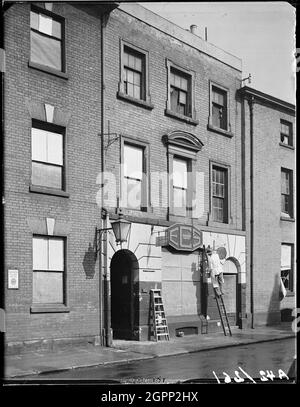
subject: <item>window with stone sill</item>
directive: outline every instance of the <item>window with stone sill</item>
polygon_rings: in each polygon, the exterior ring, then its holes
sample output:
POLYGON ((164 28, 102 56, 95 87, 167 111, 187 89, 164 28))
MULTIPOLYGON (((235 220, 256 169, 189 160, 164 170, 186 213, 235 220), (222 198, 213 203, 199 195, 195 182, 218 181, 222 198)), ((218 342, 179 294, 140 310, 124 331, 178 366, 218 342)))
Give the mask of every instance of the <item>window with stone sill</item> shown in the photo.
POLYGON ((124 76, 124 93, 127 95, 137 99, 145 100, 144 71, 145 71, 144 64, 144 59, 142 55, 136 52, 134 52, 127 47, 125 47, 124 50, 123 62, 124 62, 123 68, 124 76))
POLYGON ((195 125, 199 122, 195 119, 196 114, 194 106, 194 72, 187 69, 182 68, 168 60, 166 61, 167 71, 167 82, 168 96, 167 98, 165 114, 185 121, 195 125))
POLYGON ((191 186, 191 171, 192 165, 191 160, 178 156, 173 156, 172 164, 173 168, 172 186, 173 208, 173 214, 179 216, 186 216, 187 214, 188 207, 191 206, 190 198, 191 196, 190 192, 191 186))
POLYGON ((37 7, 32 4, 30 15, 30 28, 31 40, 30 59, 30 63, 35 64, 41 67, 49 68, 61 72, 65 72, 65 47, 64 18, 56 15, 51 11, 37 7))
POLYGON ((283 168, 281 170, 281 216, 284 218, 293 218, 293 174, 292 170, 291 170, 283 168))
POLYGON ((280 142, 285 145, 289 146, 293 146, 293 127, 292 123, 285 120, 280 120, 281 129, 280 130, 280 142))
POLYGON ((294 272, 293 268, 294 244, 282 243, 281 246, 281 278, 284 286, 287 291, 287 292, 292 293, 294 292, 294 272))
POLYGON ((229 128, 228 111, 228 91, 224 88, 211 84, 210 96, 211 100, 210 111, 210 123, 213 127, 218 128, 227 132, 229 128))
POLYGON ((65 305, 65 249, 66 245, 65 238, 35 235, 32 240, 33 278, 33 292, 32 304, 35 305, 65 305))
POLYGON ((167 160, 169 179, 169 215, 174 216, 182 216, 191 218, 197 216, 196 187, 196 170, 197 154, 203 148, 203 143, 193 134, 180 130, 178 131, 174 131, 164 135, 162 139, 167 148, 168 162, 167 160))
POLYGON ((217 222, 224 223, 228 223, 229 215, 229 205, 228 182, 228 168, 220 165, 212 164, 211 167, 211 209, 212 221, 217 222))
POLYGON ((31 134, 32 169, 31 180, 32 187, 33 186, 58 190, 65 191, 65 161, 64 146, 65 130, 59 126, 47 123, 39 122, 34 120, 32 125, 31 134))
POLYGON ((120 40, 120 61, 121 67, 120 71, 121 75, 119 85, 118 97, 145 107, 152 108, 149 89, 149 78, 148 80, 149 72, 148 63, 149 57, 148 52, 123 40, 120 40))
POLYGON ((146 143, 137 142, 127 139, 122 141, 122 160, 121 164, 122 174, 122 187, 121 192, 122 202, 122 206, 128 209, 140 210, 143 211, 147 210, 148 195, 147 191, 148 179, 147 171, 148 159, 148 147, 146 143))
POLYGON ((191 116, 191 111, 190 107, 191 103, 190 90, 189 92, 190 85, 189 83, 190 79, 189 77, 171 68, 170 75, 170 91, 171 111, 187 116, 191 116))

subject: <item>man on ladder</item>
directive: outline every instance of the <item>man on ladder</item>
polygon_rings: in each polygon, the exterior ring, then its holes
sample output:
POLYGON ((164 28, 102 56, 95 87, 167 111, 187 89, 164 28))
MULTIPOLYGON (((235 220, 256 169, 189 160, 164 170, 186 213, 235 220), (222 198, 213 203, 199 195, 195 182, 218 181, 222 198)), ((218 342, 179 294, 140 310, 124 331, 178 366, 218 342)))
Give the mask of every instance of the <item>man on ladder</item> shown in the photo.
POLYGON ((223 288, 224 281, 223 274, 223 268, 218 254, 214 249, 213 251, 209 246, 206 251, 207 254, 208 266, 210 273, 216 301, 220 317, 223 330, 225 337, 228 332, 231 337, 232 334, 227 314, 224 302, 222 296, 224 295, 223 288))
POLYGON ((215 250, 212 250, 209 246, 206 251, 208 256, 208 262, 213 288, 215 289, 216 295, 220 296, 224 295, 223 288, 224 281, 223 274, 223 269, 219 256, 215 250))

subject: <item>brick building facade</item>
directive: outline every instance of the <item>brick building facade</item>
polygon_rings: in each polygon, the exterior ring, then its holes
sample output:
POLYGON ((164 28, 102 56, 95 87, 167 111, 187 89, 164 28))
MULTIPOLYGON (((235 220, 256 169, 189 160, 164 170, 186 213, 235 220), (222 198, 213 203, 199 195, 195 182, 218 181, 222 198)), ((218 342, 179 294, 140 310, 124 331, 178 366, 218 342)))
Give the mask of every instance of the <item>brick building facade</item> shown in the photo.
MULTIPOLYGON (((225 300, 232 324, 241 328, 249 322, 254 295, 260 298, 255 309, 262 321, 280 305, 275 297, 268 312, 270 290, 259 284, 256 270, 251 294, 248 282, 251 274, 248 250, 250 240, 249 223, 249 120, 243 100, 249 89, 237 96, 241 87, 241 60, 210 44, 192 33, 178 27, 136 4, 83 5, 35 3, 31 4, 13 4, 4 11, 5 27, 4 45, 6 60, 4 89, 5 251, 6 342, 10 351, 38 346, 53 347, 62 342, 110 343, 112 337, 139 340, 149 340, 149 293, 151 288, 161 287, 171 336, 182 330, 200 333, 203 323, 209 319, 209 331, 220 330, 219 316, 211 294, 207 297, 200 265, 204 245, 217 249, 223 262, 226 290, 225 300), (186 227, 186 233, 196 230, 201 232, 202 246, 193 251, 182 245, 175 250, 165 238, 170 227, 177 224, 186 227), (110 221, 118 219, 118 207, 132 226, 126 243, 117 246, 112 231, 99 235, 99 228, 110 228, 110 221), (12 270, 18 270, 19 284, 11 287, 12 270), (100 261, 98 247, 99 236, 101 240, 100 261)), ((254 146, 264 155, 263 128, 268 116, 277 132, 274 116, 286 121, 291 108, 282 118, 278 103, 266 108, 263 103, 253 116, 263 144, 254 146)), ((280 243, 293 243, 289 223, 281 220, 278 229, 271 235, 278 240, 273 259, 276 273, 263 272, 267 288, 278 271, 280 243)), ((286 162, 294 151, 274 142, 274 153, 279 166, 293 170, 286 162)), ((265 257, 258 256, 263 244, 256 247, 255 270, 264 266, 265 257)), ((276 196, 278 176, 270 188, 276 196)), ((263 236, 265 228, 260 229, 254 232, 263 236)), ((257 166, 262 164, 256 154, 257 166)))
POLYGON ((249 272, 249 277, 252 281, 252 299, 249 285, 248 288, 249 316, 253 313, 253 325, 270 325, 281 321, 291 320, 291 312, 296 306, 296 291, 295 204, 295 148, 296 144, 295 111, 296 106, 246 86, 237 92, 242 105, 242 135, 245 145, 244 164, 245 200, 247 240, 249 272), (253 179, 253 197, 251 201, 251 166, 253 179), (253 223, 253 231, 251 227, 251 205, 253 209, 252 217, 253 223), (251 262, 251 242, 253 242, 253 259, 251 262), (251 165, 251 148, 253 157, 251 165), (284 287, 280 284, 282 279, 284 287))

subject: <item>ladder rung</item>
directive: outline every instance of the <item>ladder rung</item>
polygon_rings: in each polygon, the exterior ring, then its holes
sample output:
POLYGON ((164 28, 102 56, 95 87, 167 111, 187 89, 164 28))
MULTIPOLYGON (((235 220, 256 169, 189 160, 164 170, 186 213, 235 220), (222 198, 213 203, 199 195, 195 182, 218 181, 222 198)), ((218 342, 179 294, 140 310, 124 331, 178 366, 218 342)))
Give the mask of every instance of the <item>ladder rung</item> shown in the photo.
POLYGON ((151 289, 151 311, 152 325, 151 331, 156 339, 156 341, 166 339, 164 340, 169 340, 169 333, 168 329, 167 320, 165 316, 163 301, 161 294, 161 289, 151 289))
POLYGON ((231 336, 232 335, 230 325, 227 314, 225 305, 222 296, 218 296, 215 287, 214 289, 216 302, 218 307, 220 317, 224 334, 225 335, 227 335, 227 331, 230 335, 231 336))

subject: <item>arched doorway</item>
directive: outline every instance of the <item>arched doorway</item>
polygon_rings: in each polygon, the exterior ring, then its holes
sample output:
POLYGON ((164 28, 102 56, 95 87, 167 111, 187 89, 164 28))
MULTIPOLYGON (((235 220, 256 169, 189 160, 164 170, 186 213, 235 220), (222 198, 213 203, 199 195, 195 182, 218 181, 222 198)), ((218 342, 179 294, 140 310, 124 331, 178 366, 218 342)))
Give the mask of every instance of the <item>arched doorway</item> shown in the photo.
POLYGON ((139 268, 136 256, 129 250, 126 249, 117 251, 113 256, 111 262, 111 325, 113 332, 113 339, 133 339, 134 320, 136 313, 136 306, 134 300, 134 291, 133 287, 134 283, 138 278, 138 272, 139 268))
POLYGON ((231 325, 238 325, 238 321, 240 308, 240 303, 238 281, 238 274, 240 271, 240 266, 238 261, 233 257, 228 257, 223 265, 224 287, 225 294, 224 297, 224 302, 226 309, 227 314, 231 325))

